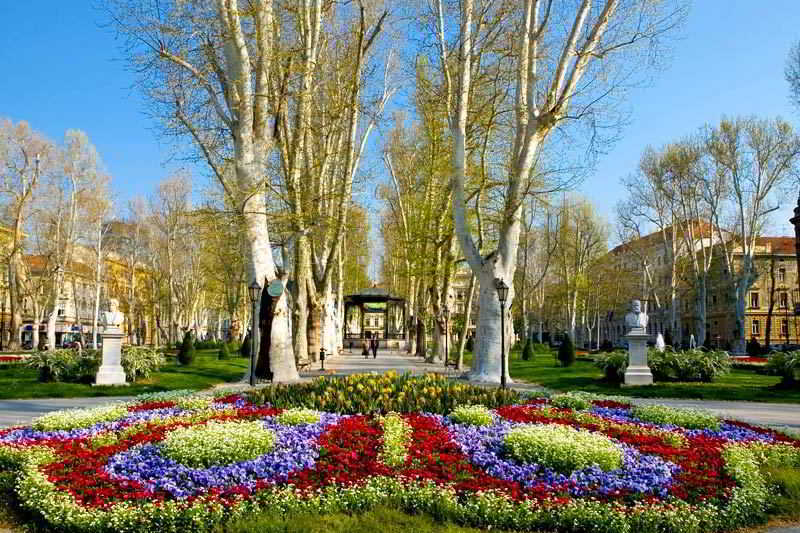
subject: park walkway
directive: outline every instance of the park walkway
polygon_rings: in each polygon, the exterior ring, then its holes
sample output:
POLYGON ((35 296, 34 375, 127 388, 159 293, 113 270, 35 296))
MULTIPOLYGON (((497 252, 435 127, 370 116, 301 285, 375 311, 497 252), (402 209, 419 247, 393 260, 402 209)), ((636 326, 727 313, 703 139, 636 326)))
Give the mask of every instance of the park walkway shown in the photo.
MULTIPOLYGON (((341 355, 325 360, 325 372, 321 371, 319 363, 315 363, 313 368, 301 373, 301 379, 305 381, 321 375, 345 375, 368 372, 382 373, 390 370, 420 374, 431 372, 443 373, 456 377, 461 373, 451 368, 446 368, 441 364, 428 363, 419 358, 397 350, 379 350, 377 358, 363 356, 358 349, 351 352, 345 350, 341 355)), ((780 428, 785 427, 800 431, 800 406, 793 404, 671 399, 631 399, 636 404, 650 404, 655 403, 677 407, 690 407, 707 409, 723 417, 741 420, 750 423, 780 428)), ((117 401, 127 401, 130 397, 96 397, 90 398, 0 400, 0 427, 30 423, 33 418, 50 411, 78 407, 90 407, 117 401)), ((517 390, 532 392, 543 391, 541 386, 521 383, 510 385, 517 390)), ((246 382, 237 386, 230 384, 220 385, 226 388, 246 388, 246 382)))
MULTIPOLYGON (((378 351, 377 358, 373 358, 371 354, 367 357, 363 356, 360 349, 353 348, 352 352, 346 349, 341 354, 325 361, 326 374, 332 372, 338 375, 346 375, 358 373, 367 373, 371 372, 382 373, 392 370, 402 373, 407 372, 417 375, 430 372, 443 373, 455 376, 461 374, 451 367, 445 368, 443 364, 427 363, 421 358, 408 355, 405 351, 382 349, 378 351)), ((314 370, 302 373, 303 376, 311 377, 324 374, 319 369, 320 365, 318 361, 313 365, 314 370)))

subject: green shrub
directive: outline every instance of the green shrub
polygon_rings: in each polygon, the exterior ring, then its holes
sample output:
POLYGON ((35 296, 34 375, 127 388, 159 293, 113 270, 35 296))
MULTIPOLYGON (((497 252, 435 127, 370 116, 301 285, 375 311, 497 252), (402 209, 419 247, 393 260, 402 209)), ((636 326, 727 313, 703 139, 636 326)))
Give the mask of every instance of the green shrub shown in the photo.
POLYGON ((538 464, 564 474, 568 474, 576 470, 595 465, 606 471, 622 468, 623 451, 610 439, 604 435, 557 424, 547 424, 545 425, 525 425, 516 427, 507 433, 504 443, 507 453, 520 462, 538 464))
POLYGON ((230 358, 230 354, 227 343, 222 343, 220 348, 218 352, 218 359, 221 360, 225 360, 230 358))
POLYGON ((754 337, 747 341, 746 346, 746 351, 749 356, 754 357, 760 356, 762 353, 762 349, 758 340, 754 337))
POLYGON ((240 347, 239 351, 241 356, 249 359, 251 354, 251 335, 249 331, 248 331, 240 347))
POLYGON ((476 404, 491 408, 523 402, 525 395, 511 389, 487 388, 452 381, 445 376, 434 374, 415 376, 390 371, 382 375, 372 374, 357 374, 339 377, 320 377, 308 383, 281 384, 251 392, 249 396, 257 404, 269 404, 277 408, 305 407, 316 410, 348 414, 385 413, 394 412, 401 413, 426 412, 447 415, 460 405, 476 404))
POLYGON ((493 424, 493 418, 491 412, 485 406, 479 405, 463 405, 455 408, 449 417, 454 422, 460 424, 480 426, 487 426, 493 424))
POLYGON ((575 351, 573 343, 569 335, 565 335, 564 339, 558 350, 558 360, 562 367, 566 367, 571 366, 575 361, 575 351))
POLYGON ((201 341, 195 341, 195 350, 205 350, 220 349, 225 343, 221 341, 213 340, 205 340, 201 341))
POLYGON ((39 381, 47 382, 93 383, 101 362, 101 354, 96 350, 84 349, 79 356, 77 349, 57 349, 49 351, 38 351, 31 354, 25 361, 28 366, 35 368, 39 371, 39 381))
POLYGON ((586 397, 573 393, 567 393, 563 394, 558 394, 551 397, 550 402, 554 407, 563 408, 567 408, 575 410, 583 410, 588 409, 591 405, 591 400, 586 397))
POLYGON ((533 348, 533 343, 529 340, 525 343, 522 355, 522 359, 526 361, 528 361, 532 359, 534 355, 533 348))
POLYGON ((713 351, 691 350, 677 352, 670 350, 666 350, 662 353, 655 349, 651 349, 648 354, 648 363, 653 374, 655 381, 666 382, 711 382, 719 376, 728 373, 731 368, 731 361, 727 352, 721 351, 713 351))
POLYGON ((228 349, 229 353, 234 354, 240 352, 240 351, 242 347, 241 343, 237 340, 234 340, 227 343, 226 342, 228 349))
POLYGON ((224 465, 249 460, 270 452, 274 447, 276 438, 273 432, 265 428, 260 421, 245 422, 241 421, 223 422, 211 421, 204 425, 179 428, 169 432, 160 445, 166 456, 187 466, 205 468, 217 465, 224 465))
POLYGON ((692 409, 677 408, 658 405, 649 405, 647 406, 636 406, 632 408, 631 413, 633 416, 643 421, 658 424, 667 424, 674 425, 690 429, 710 429, 719 430, 721 423, 720 419, 714 414, 707 411, 692 409))
POLYGON ((134 382, 139 378, 147 378, 165 364, 166 360, 163 352, 152 348, 141 346, 128 346, 123 348, 121 363, 125 371, 128 380, 134 382))
POLYGON ((191 330, 187 330, 184 336, 183 342, 180 347, 178 354, 178 360, 180 364, 186 366, 192 364, 195 354, 195 348, 191 330))
POLYGON ((605 380, 611 383, 620 383, 624 380, 624 376, 628 363, 628 353, 621 351, 613 351, 598 354, 595 360, 595 365, 603 371, 605 380))
POLYGON ((797 373, 800 368, 800 352, 792 352, 788 353, 780 352, 773 352, 769 357, 767 364, 767 370, 770 374, 780 376, 781 378, 781 385, 786 386, 792 386, 798 384, 797 373))

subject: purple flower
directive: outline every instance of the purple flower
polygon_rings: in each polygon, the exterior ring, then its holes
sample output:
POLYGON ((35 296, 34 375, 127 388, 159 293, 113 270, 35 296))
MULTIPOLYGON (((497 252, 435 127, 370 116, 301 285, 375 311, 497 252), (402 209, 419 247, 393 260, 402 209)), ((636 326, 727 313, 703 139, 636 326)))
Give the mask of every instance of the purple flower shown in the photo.
POLYGON ((333 414, 322 414, 319 423, 296 426, 282 426, 269 417, 264 420, 264 427, 275 432, 277 438, 273 451, 248 461, 205 468, 192 468, 179 463, 163 455, 158 445, 149 444, 136 447, 111 457, 105 470, 115 478, 141 481, 148 489, 165 491, 180 499, 205 492, 210 488, 244 487, 253 489, 259 480, 275 483, 285 482, 292 472, 313 467, 318 457, 318 438, 328 426, 339 421, 343 417, 333 414))
POLYGON ((101 422, 86 428, 79 428, 68 430, 41 431, 28 427, 10 432, 0 438, 0 443, 34 444, 42 440, 67 440, 93 437, 100 433, 111 431, 117 432, 133 424, 154 420, 162 420, 187 413, 184 409, 174 407, 128 413, 121 419, 109 422, 101 422))
POLYGON ((527 488, 545 484, 555 489, 568 490, 573 496, 606 495, 619 491, 666 496, 674 475, 680 467, 658 457, 643 454, 631 446, 618 443, 623 452, 623 467, 608 472, 594 466, 574 471, 569 475, 565 475, 539 464, 519 462, 506 454, 504 440, 508 431, 519 424, 504 420, 499 421, 492 425, 479 427, 452 423, 445 419, 441 419, 448 429, 452 437, 473 464, 495 477, 520 483, 527 488))
POLYGON ((593 414, 612 421, 647 428, 664 430, 679 433, 691 437, 701 435, 708 437, 717 438, 738 442, 760 441, 770 443, 774 442, 774 438, 770 435, 761 433, 725 422, 722 423, 719 430, 705 429, 687 429, 671 424, 656 424, 642 421, 632 416, 629 408, 612 408, 594 407, 589 411, 593 414))

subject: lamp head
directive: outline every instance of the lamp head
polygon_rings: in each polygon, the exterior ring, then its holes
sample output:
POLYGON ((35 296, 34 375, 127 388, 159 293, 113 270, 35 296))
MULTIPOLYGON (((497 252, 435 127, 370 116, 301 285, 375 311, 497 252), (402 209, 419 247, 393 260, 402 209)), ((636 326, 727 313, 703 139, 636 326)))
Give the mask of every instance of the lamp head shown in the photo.
POLYGON ((505 303, 507 299, 509 287, 505 283, 501 278, 495 278, 495 287, 497 291, 499 300, 501 304, 505 303))
POLYGON ((253 282, 249 285, 248 289, 248 293, 251 303, 251 304, 255 304, 258 300, 261 291, 261 287, 257 280, 253 280, 253 282))

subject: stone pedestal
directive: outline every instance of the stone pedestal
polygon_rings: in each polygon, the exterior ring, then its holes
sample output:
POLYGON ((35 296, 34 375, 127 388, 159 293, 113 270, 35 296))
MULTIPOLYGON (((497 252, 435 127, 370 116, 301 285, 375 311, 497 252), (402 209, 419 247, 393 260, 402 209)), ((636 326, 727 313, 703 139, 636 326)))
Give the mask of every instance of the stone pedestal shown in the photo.
POLYGON ((102 350, 102 363, 96 376, 95 385, 127 385, 125 372, 121 364, 121 351, 123 332, 118 328, 107 328, 101 335, 103 343, 102 350))
POLYGON ((629 344, 629 362, 624 377, 624 386, 632 386, 653 385, 653 377, 647 362, 647 341, 649 337, 644 328, 633 328, 625 337, 629 344))

